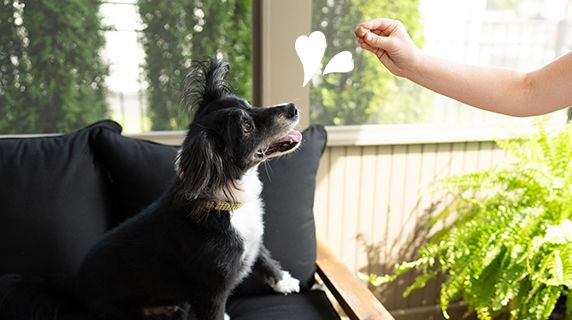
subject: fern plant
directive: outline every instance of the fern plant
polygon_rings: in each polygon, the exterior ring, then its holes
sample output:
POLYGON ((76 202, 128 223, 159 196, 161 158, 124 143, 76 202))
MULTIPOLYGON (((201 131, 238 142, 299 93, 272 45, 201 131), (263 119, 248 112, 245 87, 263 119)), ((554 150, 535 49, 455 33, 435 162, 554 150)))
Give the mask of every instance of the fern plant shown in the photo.
POLYGON ((440 302, 443 314, 448 319, 447 307, 450 302, 461 299, 467 303, 470 312, 475 312, 479 319, 507 318, 512 319, 549 319, 559 298, 566 298, 566 319, 572 319, 572 173, 572 126, 568 125, 563 130, 550 133, 541 124, 531 137, 515 140, 497 142, 510 155, 500 165, 484 171, 447 178, 437 183, 438 189, 447 191, 453 197, 433 219, 432 224, 447 218, 451 222, 433 236, 429 242, 420 249, 416 260, 398 264, 393 274, 380 277, 372 274, 368 279, 376 286, 393 280, 411 269, 417 269, 420 273, 413 284, 405 291, 404 296, 441 274, 445 276, 440 292, 440 302))

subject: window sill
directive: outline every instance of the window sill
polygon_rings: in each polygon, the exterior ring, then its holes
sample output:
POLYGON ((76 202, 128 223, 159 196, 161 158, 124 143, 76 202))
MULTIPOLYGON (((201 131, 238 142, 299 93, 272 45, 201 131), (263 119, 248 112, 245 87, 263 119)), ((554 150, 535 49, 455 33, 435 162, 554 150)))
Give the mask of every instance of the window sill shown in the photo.
POLYGON ((441 143, 464 142, 492 141, 502 139, 507 139, 525 136, 534 131, 533 126, 529 125, 508 126, 498 125, 482 125, 478 126, 455 124, 413 124, 409 125, 368 125, 346 126, 327 126, 326 129, 328 133, 328 146, 353 146, 386 145, 420 144, 441 143))
MULTIPOLYGON (((380 145, 424 144, 435 143, 467 142, 490 141, 520 137, 525 136, 534 131, 533 126, 529 125, 508 126, 504 125, 492 125, 470 126, 458 124, 412 124, 408 125, 367 125, 345 126, 326 126, 328 137, 328 146, 357 146, 380 145)), ((135 138, 144 139, 171 145, 180 145, 184 139, 185 131, 167 131, 163 132, 154 132, 131 134, 126 135, 135 138)))
MULTIPOLYGON (((520 137, 528 135, 536 130, 533 125, 482 125, 478 126, 458 124, 412 124, 408 125, 367 125, 345 126, 325 126, 328 134, 327 146, 363 146, 444 143, 459 142, 469 142, 490 141, 520 137)), ((158 131, 156 132, 134 133, 126 133, 125 135, 134 138, 148 140, 169 145, 179 145, 184 141, 185 131, 158 131)), ((0 138, 23 138, 53 136, 58 134, 25 134, 21 135, 0 135, 0 138)))

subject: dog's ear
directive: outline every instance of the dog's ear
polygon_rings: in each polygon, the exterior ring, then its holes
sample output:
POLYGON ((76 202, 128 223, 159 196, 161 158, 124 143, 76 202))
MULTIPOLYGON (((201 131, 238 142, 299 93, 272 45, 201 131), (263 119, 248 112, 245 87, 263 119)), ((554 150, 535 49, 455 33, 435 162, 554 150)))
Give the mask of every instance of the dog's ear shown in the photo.
POLYGON ((211 195, 216 191, 225 187, 226 178, 225 177, 221 153, 216 151, 216 142, 206 129, 200 129, 196 130, 190 130, 186 139, 185 138, 184 146, 178 156, 177 161, 178 174, 182 187, 183 196, 188 200, 199 199, 206 196, 211 195))
POLYGON ((190 111, 196 114, 200 113, 202 108, 211 102, 215 101, 225 95, 233 93, 233 90, 227 78, 230 68, 229 64, 222 60, 210 60, 205 62, 193 62, 191 70, 186 76, 185 81, 184 101, 190 111))

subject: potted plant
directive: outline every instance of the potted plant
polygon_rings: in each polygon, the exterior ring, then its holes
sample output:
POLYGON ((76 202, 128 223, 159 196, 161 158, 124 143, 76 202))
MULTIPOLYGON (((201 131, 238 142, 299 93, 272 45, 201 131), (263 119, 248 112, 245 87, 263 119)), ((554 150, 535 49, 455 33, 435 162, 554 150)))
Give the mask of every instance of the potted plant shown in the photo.
POLYGON ((530 137, 498 143, 510 155, 499 165, 484 171, 447 178, 437 183, 438 189, 447 191, 449 200, 430 222, 450 221, 432 237, 418 252, 417 259, 397 265, 393 274, 382 276, 370 275, 368 281, 377 286, 395 279, 409 270, 416 269, 419 273, 414 283, 406 290, 405 295, 417 288, 423 287, 428 281, 440 275, 445 276, 440 291, 440 302, 443 314, 448 319, 447 307, 450 302, 461 299, 465 301, 471 313, 475 313, 479 319, 548 319, 553 316, 556 304, 562 305, 568 319, 572 314, 572 299, 565 299, 571 295, 572 275, 572 126, 568 125, 562 131, 548 132, 543 125, 530 137))

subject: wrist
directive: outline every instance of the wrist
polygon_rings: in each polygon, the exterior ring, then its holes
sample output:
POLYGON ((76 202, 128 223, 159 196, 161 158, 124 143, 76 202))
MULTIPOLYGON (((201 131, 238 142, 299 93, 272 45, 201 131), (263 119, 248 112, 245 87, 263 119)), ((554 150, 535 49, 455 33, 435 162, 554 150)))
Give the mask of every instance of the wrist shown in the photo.
POLYGON ((410 62, 407 67, 403 69, 403 72, 401 76, 412 81, 420 75, 421 75, 423 71, 424 61, 426 57, 421 50, 415 48, 410 59, 409 60, 410 62))

